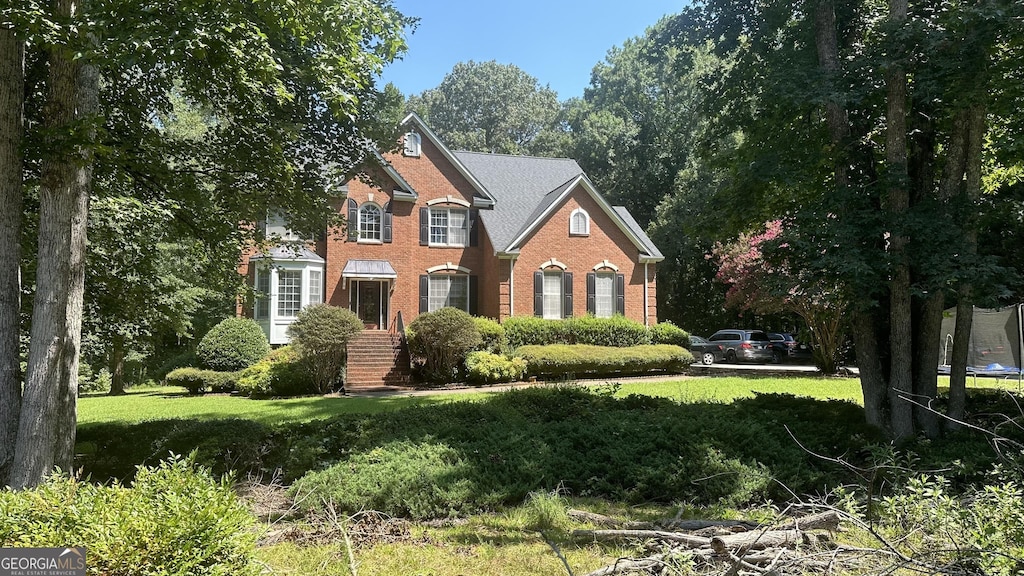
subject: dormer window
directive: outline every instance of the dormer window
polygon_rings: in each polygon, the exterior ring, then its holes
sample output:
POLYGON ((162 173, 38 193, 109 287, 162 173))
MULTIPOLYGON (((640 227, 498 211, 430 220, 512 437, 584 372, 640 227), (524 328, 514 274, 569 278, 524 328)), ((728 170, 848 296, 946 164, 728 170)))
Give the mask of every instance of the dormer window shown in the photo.
POLYGON ((421 137, 417 132, 411 131, 404 135, 404 156, 419 157, 421 154, 421 137))
POLYGON ((581 208, 577 208, 571 213, 570 220, 570 229, 569 234, 572 236, 588 236, 590 221, 588 213, 581 208))

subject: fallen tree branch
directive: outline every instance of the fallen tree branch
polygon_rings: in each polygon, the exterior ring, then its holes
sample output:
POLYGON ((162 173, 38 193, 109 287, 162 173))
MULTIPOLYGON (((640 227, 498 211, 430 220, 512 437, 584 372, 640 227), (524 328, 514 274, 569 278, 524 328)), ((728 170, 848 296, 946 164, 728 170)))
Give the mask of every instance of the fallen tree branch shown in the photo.
POLYGON ((619 559, 614 563, 608 566, 598 569, 587 574, 584 576, 606 576, 623 573, 631 571, 646 570, 662 565, 665 554, 657 554, 641 559, 619 559))
POLYGON ((570 534, 575 538, 591 538, 597 540, 640 539, 655 539, 683 543, 690 547, 703 547, 711 544, 711 539, 682 533, 653 530, 589 530, 577 529, 570 534))
POLYGON ((782 546, 790 546, 806 542, 804 532, 798 530, 773 530, 761 532, 757 531, 713 537, 710 542, 711 548, 716 552, 722 554, 731 551, 757 550, 782 546))

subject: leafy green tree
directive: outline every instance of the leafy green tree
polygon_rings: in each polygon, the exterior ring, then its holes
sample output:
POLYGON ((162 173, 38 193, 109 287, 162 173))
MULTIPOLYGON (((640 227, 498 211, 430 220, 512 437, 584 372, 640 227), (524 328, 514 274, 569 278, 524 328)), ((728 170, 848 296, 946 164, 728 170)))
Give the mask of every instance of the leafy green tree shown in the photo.
POLYGON ((407 106, 425 119, 450 148, 474 151, 511 154, 549 155, 560 145, 558 120, 561 109, 555 92, 548 87, 540 86, 538 80, 512 64, 500 64, 495 61, 477 63, 471 61, 457 63, 437 87, 410 98, 407 106))
MULTIPOLYGON (((393 142, 392 128, 377 120, 380 109, 397 106, 396 92, 377 91, 374 77, 405 48, 402 28, 409 23, 387 0, 315 0, 301 3, 187 2, 57 0, 51 4, 24 3, 0 6, 1 68, 4 99, 23 81, 28 101, 4 100, 31 120, 23 126, 7 117, 0 121, 0 140, 25 151, 24 169, 7 152, 0 161, 4 213, 31 189, 40 198, 30 341, 21 405, 2 382, 0 423, 19 422, 13 456, 0 451, 1 482, 20 487, 33 485, 55 467, 71 469, 75 432, 76 377, 80 350, 89 202, 97 185, 116 183, 144 202, 163 201, 175 204, 175 218, 196 230, 196 235, 240 244, 249 230, 238 230, 237 222, 259 220, 272 206, 287 212, 298 230, 318 229, 329 213, 331 185, 375 148, 393 142), (170 139, 158 119, 174 111, 170 96, 176 89, 187 102, 208 112, 214 122, 198 142, 170 139)), ((18 355, 3 345, 0 374, 17 373, 18 355)), ((7 322, 18 299, 9 281, 0 300, 6 309, 0 320, 7 322)), ((3 242, 21 236, 17 223, 4 221, 3 242)), ((9 272, 11 253, 6 245, 0 266, 9 272)))
MULTIPOLYGON (((762 215, 773 207, 785 222, 784 240, 790 243, 804 277, 838 279, 848 301, 868 420, 899 439, 940 432, 935 415, 910 400, 935 398, 938 326, 945 297, 955 294, 959 305, 968 306, 992 276, 990 263, 976 256, 974 217, 979 199, 987 116, 1019 91, 997 71, 1020 66, 1017 54, 1022 37, 1019 2, 987 0, 970 5, 891 0, 884 10, 876 3, 859 0, 774 1, 765 3, 706 0, 693 11, 696 29, 736 62, 723 74, 706 80, 712 92, 720 96, 709 102, 714 121, 708 142, 742 129, 742 144, 719 159, 731 172, 723 198, 745 196, 746 203, 717 202, 725 210, 762 215)), ((962 417, 964 358, 954 359, 950 417, 962 417)), ((969 324, 959 325, 955 356, 965 353, 969 324)))

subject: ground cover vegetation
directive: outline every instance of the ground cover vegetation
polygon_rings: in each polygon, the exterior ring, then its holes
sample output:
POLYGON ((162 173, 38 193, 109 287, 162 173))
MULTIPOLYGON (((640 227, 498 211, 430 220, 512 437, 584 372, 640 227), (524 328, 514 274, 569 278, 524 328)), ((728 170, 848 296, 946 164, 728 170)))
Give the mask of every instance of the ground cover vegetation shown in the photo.
MULTIPOLYGON (((990 573, 1009 573, 1023 545, 1012 522, 1021 500, 1016 460, 999 458, 983 434, 963 433, 939 442, 922 441, 897 451, 863 420, 863 410, 853 402, 824 398, 856 394, 855 379, 726 379, 708 378, 585 389, 574 386, 536 388, 496 394, 388 399, 313 398, 261 401, 226 396, 201 398, 131 395, 146 403, 183 404, 174 417, 137 421, 92 413, 113 409, 118 398, 84 398, 78 465, 94 478, 133 478, 135 462, 157 462, 169 452, 198 447, 195 458, 217 473, 231 469, 241 478, 249 471, 290 485, 307 524, 297 532, 335 530, 330 550, 313 536, 280 539, 260 552, 279 566, 302 566, 320 574, 299 555, 345 562, 337 544, 341 528, 357 533, 359 511, 376 510, 407 527, 389 539, 374 535, 354 549, 363 573, 377 573, 417 558, 445 573, 444 561, 506 574, 551 573, 513 568, 516 553, 549 558, 538 565, 558 566, 544 538, 553 538, 576 567, 599 567, 619 557, 645 555, 642 545, 582 543, 570 533, 587 522, 549 523, 569 506, 641 521, 685 515, 774 517, 780 508, 761 508, 766 501, 791 502, 826 495, 835 508, 867 522, 912 555, 948 546, 943 531, 963 527, 956 535, 960 552, 944 558, 948 562, 976 562, 990 573), (537 494, 561 494, 545 514, 532 508, 537 494), (409 524, 411 519, 466 518, 447 527, 409 524), (779 393, 750 393, 757 387, 801 394, 817 389, 822 398, 779 393), (334 527, 316 524, 334 515, 334 527), (277 402, 292 402, 285 411, 274 406, 277 402), (722 390, 733 390, 737 397, 723 398, 722 390), (982 550, 1002 551, 1006 556, 983 554, 982 550), (942 470, 923 477, 919 470, 942 470), (835 457, 849 465, 812 455, 835 457), (246 414, 253 404, 259 413, 246 414)), ((970 397, 972 413, 1013 413, 1004 393, 979 392, 970 397)), ((1005 456, 1018 454, 1019 428, 1001 426, 1005 456)), ((855 529, 842 538, 849 545, 867 545, 871 534, 855 529)), ((992 431, 1001 420, 992 417, 971 422, 992 431)))

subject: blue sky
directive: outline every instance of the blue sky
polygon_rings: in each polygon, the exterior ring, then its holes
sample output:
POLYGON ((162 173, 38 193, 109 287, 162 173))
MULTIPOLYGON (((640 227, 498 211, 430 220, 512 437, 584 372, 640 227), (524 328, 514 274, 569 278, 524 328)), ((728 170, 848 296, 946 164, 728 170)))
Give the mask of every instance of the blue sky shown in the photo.
POLYGON ((471 60, 479 62, 495 60, 503 64, 514 64, 557 92, 560 100, 582 95, 589 83, 592 67, 604 59, 609 49, 639 35, 665 15, 679 12, 688 3, 684 0, 520 0, 503 1, 475 0, 393 0, 394 4, 403 14, 421 18, 417 30, 408 37, 409 50, 403 59, 386 68, 382 78, 384 82, 392 82, 406 95, 416 94, 437 86, 457 62, 471 60))

